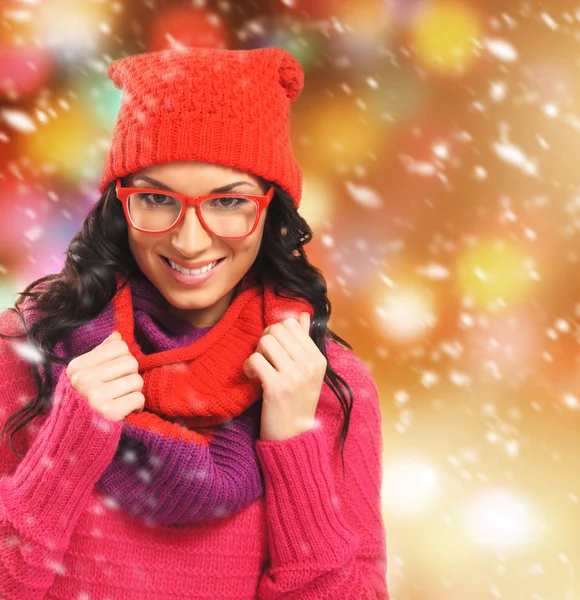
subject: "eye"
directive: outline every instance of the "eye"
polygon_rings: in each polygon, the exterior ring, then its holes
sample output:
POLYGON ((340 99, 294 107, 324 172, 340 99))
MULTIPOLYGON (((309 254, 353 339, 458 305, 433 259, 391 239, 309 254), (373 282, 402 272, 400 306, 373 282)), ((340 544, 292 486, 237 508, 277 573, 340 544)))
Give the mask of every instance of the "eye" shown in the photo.
POLYGON ((175 203, 175 199, 171 196, 165 194, 159 193, 146 193, 145 192, 136 194, 140 202, 146 205, 151 206, 166 206, 171 205, 175 203))
POLYGON ((242 197, 221 197, 210 200, 209 205, 213 208, 233 209, 241 207, 244 204, 250 202, 250 201, 242 197))

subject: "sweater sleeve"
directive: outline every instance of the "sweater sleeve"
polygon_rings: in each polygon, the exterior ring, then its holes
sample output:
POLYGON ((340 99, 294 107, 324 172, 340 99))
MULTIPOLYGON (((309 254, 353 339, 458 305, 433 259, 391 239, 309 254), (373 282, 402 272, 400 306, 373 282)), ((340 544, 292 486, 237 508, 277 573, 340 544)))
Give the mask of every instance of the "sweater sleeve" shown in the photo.
MULTIPOLYGON (((0 436, 0 597, 4 600, 34 600, 44 598, 57 573, 63 573, 62 560, 79 517, 88 504, 92 489, 114 456, 121 434, 122 422, 113 422, 103 417, 86 402, 72 387, 63 369, 54 391, 51 409, 34 436, 36 418, 26 425, 26 453, 20 461, 12 452, 7 435, 0 436)), ((11 340, 0 340, 0 429, 9 417, 37 394, 32 367, 17 350, 17 344, 24 344, 24 337, 11 340)), ((15 328, 6 328, 9 318, 5 312, 0 317, 0 333, 15 334, 15 328)), ((14 437, 15 441, 21 440, 22 429, 14 437)), ((14 444, 22 455, 21 444, 14 444)))
MULTIPOLYGON (((336 419, 318 418, 321 401, 317 410, 317 427, 292 438, 272 441, 256 440, 256 449, 265 479, 265 499, 270 561, 259 582, 258 600, 343 600, 389 600, 387 581, 386 535, 381 511, 382 449, 381 419, 377 387, 367 367, 351 352, 341 349, 331 365, 348 383, 353 393, 353 402, 350 423, 344 451, 345 469, 343 478, 338 442, 333 452, 336 419)), ((342 418, 338 399, 325 384, 322 394, 332 394, 326 397, 326 406, 335 403, 342 418)))

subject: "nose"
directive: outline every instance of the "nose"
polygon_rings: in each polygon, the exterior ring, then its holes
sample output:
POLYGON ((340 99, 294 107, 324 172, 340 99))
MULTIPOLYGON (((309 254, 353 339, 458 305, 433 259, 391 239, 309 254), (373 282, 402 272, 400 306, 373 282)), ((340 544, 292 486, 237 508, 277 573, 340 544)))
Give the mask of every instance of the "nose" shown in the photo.
POLYGON ((172 243, 175 249, 185 256, 193 256, 202 252, 212 244, 212 235, 206 230, 196 214, 195 207, 191 206, 186 209, 186 213, 177 227, 173 230, 172 243))

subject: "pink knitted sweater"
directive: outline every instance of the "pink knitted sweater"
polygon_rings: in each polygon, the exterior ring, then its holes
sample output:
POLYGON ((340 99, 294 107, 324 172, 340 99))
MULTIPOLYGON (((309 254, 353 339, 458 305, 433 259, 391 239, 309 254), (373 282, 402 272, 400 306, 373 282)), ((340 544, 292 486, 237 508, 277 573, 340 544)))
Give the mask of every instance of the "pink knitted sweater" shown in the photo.
MULTIPOLYGON (((0 437, 0 600, 54 599, 71 600, 158 600, 162 599, 235 600, 389 600, 386 579, 386 538, 380 503, 382 439, 377 387, 368 369, 354 353, 331 342, 328 359, 332 366, 349 384, 355 397, 345 449, 345 475, 343 479, 339 446, 332 447, 344 420, 339 401, 324 383, 316 414, 320 426, 285 441, 256 441, 256 450, 264 476, 264 496, 229 518, 188 526, 150 526, 116 509, 96 484, 115 454, 123 424, 102 418, 70 385, 66 377, 60 378, 49 413, 36 418, 14 437, 17 450, 27 452, 20 462, 9 447, 7 436, 0 437)), ((19 347, 23 339, 11 343, 0 339, 0 424, 36 394, 32 367, 19 347)), ((16 318, 6 311, 0 315, 0 333, 16 333, 16 318)))

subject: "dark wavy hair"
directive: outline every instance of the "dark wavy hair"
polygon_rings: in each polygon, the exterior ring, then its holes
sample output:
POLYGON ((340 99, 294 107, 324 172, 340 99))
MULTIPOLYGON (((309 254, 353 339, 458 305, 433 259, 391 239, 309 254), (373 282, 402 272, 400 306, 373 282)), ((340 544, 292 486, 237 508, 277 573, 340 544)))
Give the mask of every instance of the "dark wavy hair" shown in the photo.
MULTIPOLYGON (((128 278, 141 273, 129 247, 128 228, 121 203, 116 200, 115 188, 112 182, 92 208, 66 250, 65 264, 60 273, 47 275, 31 283, 19 295, 14 308, 9 309, 18 315, 24 325, 24 333, 12 336, 0 334, 1 339, 26 338, 42 355, 44 370, 43 376, 37 364, 33 363, 37 390, 37 396, 8 418, 0 434, 10 433, 10 445, 14 453, 18 455, 12 440, 15 433, 38 415, 49 410, 52 390, 52 363, 67 364, 74 357, 62 358, 53 353, 56 343, 68 334, 99 315, 115 295, 117 287, 115 271, 128 278), (19 306, 26 297, 34 298, 35 307, 41 315, 27 328, 19 306), (41 283, 41 290, 33 291, 41 283)), ((273 284, 273 288, 277 296, 305 298, 315 308, 310 336, 327 359, 325 380, 340 402, 344 417, 344 424, 340 435, 342 463, 344 471, 344 446, 348 431, 353 399, 352 391, 345 380, 333 370, 326 353, 324 338, 328 337, 352 351, 351 346, 327 327, 331 311, 326 282, 320 271, 309 262, 303 248, 313 237, 312 230, 296 209, 291 196, 277 185, 259 178, 267 190, 272 185, 275 191, 268 210, 259 252, 250 270, 261 283, 264 278, 273 284)))

